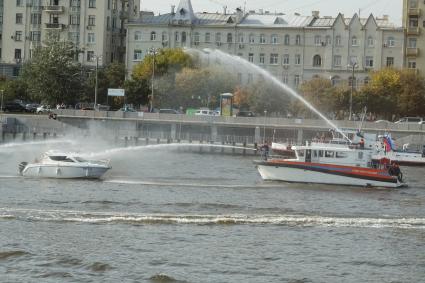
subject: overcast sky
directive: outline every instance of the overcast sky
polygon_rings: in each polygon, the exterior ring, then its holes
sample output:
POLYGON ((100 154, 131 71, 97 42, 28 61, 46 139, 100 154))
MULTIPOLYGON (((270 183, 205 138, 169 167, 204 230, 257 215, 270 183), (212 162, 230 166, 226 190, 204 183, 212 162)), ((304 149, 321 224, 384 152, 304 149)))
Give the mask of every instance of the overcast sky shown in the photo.
MULTIPOLYGON (((303 15, 310 15, 312 10, 319 10, 321 16, 336 16, 339 12, 345 15, 345 17, 350 17, 355 13, 361 12, 361 17, 367 17, 371 12, 376 17, 382 17, 382 15, 390 15, 390 21, 400 26, 402 21, 402 0, 310 0, 217 0, 192 0, 192 5, 195 12, 222 12, 222 6, 226 5, 228 11, 233 11, 238 7, 246 8, 246 10, 256 10, 261 9, 273 12, 282 12, 286 14, 290 14, 297 12, 303 15)), ((169 13, 171 5, 178 6, 179 0, 141 0, 141 9, 155 12, 155 14, 162 13, 169 13)))

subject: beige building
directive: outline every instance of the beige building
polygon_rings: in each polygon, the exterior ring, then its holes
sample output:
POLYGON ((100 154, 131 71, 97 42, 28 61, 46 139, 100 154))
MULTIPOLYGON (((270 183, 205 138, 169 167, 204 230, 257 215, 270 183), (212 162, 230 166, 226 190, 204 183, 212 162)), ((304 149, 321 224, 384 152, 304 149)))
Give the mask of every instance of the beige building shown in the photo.
MULTIPOLYGON (((368 82, 368 71, 390 66, 401 68, 403 64, 404 36, 403 29, 392 24, 386 16, 379 18, 372 16, 361 18, 356 14, 349 19, 340 14, 335 17, 323 17, 315 10, 309 17, 297 14, 271 13, 267 11, 251 11, 245 12, 240 9, 230 14, 224 8, 222 13, 194 13, 190 0, 181 0, 177 8, 171 7, 170 13, 155 16, 153 13, 141 12, 138 17, 134 17, 127 23, 126 64, 129 71, 146 56, 151 48, 184 47, 200 49, 213 48, 242 57, 255 64, 260 65, 278 78, 292 87, 296 87, 301 82, 319 76, 330 79, 334 83, 351 83, 354 62, 354 80, 356 86, 368 82)), ((255 74, 246 74, 242 73, 238 75, 243 82, 254 79, 255 74)))
POLYGON ((423 76, 425 73, 425 56, 424 52, 425 42, 425 14, 425 2, 418 0, 403 0, 403 25, 405 29, 406 37, 405 63, 405 67, 411 69, 415 69, 421 72, 423 76))
POLYGON ((0 44, 0 75, 11 76, 17 76, 23 62, 31 58, 33 50, 47 39, 52 38, 72 42, 79 53, 78 60, 85 65, 95 65, 97 60, 100 66, 116 61, 123 61, 125 50, 124 46, 125 40, 125 32, 123 23, 126 18, 126 12, 128 5, 133 5, 132 1, 124 0, 0 0, 0 27, 1 31, 0 44))

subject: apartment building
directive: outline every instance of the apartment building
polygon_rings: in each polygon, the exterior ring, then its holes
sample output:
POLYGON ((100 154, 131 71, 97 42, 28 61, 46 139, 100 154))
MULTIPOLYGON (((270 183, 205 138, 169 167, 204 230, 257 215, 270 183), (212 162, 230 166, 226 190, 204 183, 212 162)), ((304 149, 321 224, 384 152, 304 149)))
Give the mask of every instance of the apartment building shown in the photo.
POLYGON ((425 50, 425 14, 425 0, 403 0, 403 26, 405 29, 406 46, 405 53, 405 67, 411 69, 415 69, 423 75, 425 74, 425 54, 423 53, 425 50))
MULTIPOLYGON (((181 0, 176 9, 172 5, 170 13, 159 15, 141 12, 139 17, 134 17, 127 23, 126 64, 129 71, 146 56, 151 48, 185 47, 200 49, 219 49, 230 54, 240 56, 253 63, 261 66, 288 85, 295 88, 303 81, 319 76, 329 79, 335 84, 344 83, 354 83, 356 87, 369 81, 369 71, 391 66, 399 68, 403 67, 404 33, 402 27, 397 27, 389 21, 387 15, 380 18, 372 16, 361 18, 356 14, 349 18, 339 13, 336 17, 326 16, 321 17, 319 11, 313 11, 311 15, 303 16, 299 14, 271 13, 267 11, 244 11, 240 9, 230 14, 224 8, 222 13, 194 13, 190 0, 181 0)), ((243 83, 255 79, 255 74, 241 73, 237 75, 243 83)))
POLYGON ((72 42, 78 52, 78 61, 85 65, 93 66, 97 63, 102 66, 114 61, 123 61, 125 53, 125 34, 124 25, 130 5, 134 6, 133 1, 123 0, 0 0, 0 75, 9 76, 18 76, 22 63, 31 58, 33 50, 49 39, 54 39, 72 42))

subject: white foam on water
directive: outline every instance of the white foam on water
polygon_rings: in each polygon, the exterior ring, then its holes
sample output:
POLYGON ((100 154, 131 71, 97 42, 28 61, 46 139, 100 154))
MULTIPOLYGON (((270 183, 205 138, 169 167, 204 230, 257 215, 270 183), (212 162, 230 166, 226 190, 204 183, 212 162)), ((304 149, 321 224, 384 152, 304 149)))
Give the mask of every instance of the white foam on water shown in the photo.
POLYGON ((24 209, 6 208, 0 208, 0 218, 4 220, 13 220, 51 222, 56 222, 63 223, 70 222, 100 224, 114 224, 147 225, 183 224, 200 225, 281 225, 301 227, 338 227, 361 228, 374 228, 378 229, 383 228, 410 229, 425 229, 425 218, 413 217, 407 217, 395 218, 391 217, 381 218, 355 217, 341 217, 310 215, 278 215, 268 214, 264 215, 238 214, 219 215, 187 214, 152 214, 84 211, 56 210, 24 209))
POLYGON ((209 188, 214 187, 214 188, 218 187, 223 188, 244 188, 248 187, 245 185, 237 185, 217 184, 213 184, 191 183, 184 183, 162 182, 145 181, 137 180, 129 180, 115 179, 111 179, 109 180, 103 180, 104 183, 126 184, 133 185, 143 185, 164 186, 185 187, 200 187, 209 188))

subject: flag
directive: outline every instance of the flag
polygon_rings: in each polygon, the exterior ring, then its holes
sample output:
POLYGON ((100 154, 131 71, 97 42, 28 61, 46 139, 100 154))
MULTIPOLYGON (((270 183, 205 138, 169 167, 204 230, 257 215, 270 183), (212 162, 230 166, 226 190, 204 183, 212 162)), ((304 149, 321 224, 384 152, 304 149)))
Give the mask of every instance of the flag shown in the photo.
POLYGON ((385 150, 388 152, 395 149, 395 145, 393 141, 390 136, 385 136, 383 140, 385 146, 385 150))

